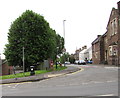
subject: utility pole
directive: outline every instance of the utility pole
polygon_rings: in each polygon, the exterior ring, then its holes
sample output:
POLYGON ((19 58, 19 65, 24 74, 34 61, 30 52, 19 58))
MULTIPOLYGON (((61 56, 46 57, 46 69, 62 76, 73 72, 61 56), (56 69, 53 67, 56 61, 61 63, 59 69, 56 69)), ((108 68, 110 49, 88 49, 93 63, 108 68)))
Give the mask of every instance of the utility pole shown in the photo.
MULTIPOLYGON (((25 71, 25 67, 24 56, 24 46, 22 50, 23 56, 23 74, 25 71)), ((24 73, 24 75, 25 75, 25 74, 24 73)))

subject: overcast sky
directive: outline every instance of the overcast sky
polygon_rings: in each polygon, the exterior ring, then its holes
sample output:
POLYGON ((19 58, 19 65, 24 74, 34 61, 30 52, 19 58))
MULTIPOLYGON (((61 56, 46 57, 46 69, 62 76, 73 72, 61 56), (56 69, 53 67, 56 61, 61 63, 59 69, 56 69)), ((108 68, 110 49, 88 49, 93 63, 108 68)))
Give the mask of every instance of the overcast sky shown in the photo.
POLYGON ((4 52, 5 44, 7 44, 7 34, 9 29, 12 22, 17 18, 24 12, 29 9, 30 10, 32 10, 37 13, 44 16, 44 17, 49 23, 51 28, 55 29, 57 33, 63 36, 63 20, 67 20, 65 22, 65 45, 67 52, 72 53, 74 53, 76 49, 80 48, 85 45, 86 45, 89 47, 90 47, 92 42, 97 36, 98 35, 103 34, 106 32, 106 28, 109 18, 111 11, 113 7, 117 8, 117 2, 120 0, 1 0, 0 3, 0 29, 1 27, 0 32, 1 33, 0 40, 0 53, 2 54, 1 57, 4 58, 3 54, 2 53, 4 52))

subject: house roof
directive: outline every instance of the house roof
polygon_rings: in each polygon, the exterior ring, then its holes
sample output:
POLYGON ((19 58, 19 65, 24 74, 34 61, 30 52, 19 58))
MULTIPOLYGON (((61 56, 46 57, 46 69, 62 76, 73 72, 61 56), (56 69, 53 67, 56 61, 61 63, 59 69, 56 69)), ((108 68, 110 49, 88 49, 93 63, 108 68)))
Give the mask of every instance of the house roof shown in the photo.
POLYGON ((118 9, 116 9, 113 7, 108 21, 107 28, 113 15, 112 13, 114 12, 114 16, 116 12, 117 13, 118 13, 118 9))
POLYGON ((96 38, 92 43, 93 44, 95 44, 100 41, 100 40, 102 36, 100 36, 96 38))
POLYGON ((86 53, 84 52, 88 49, 85 49, 80 52, 81 53, 86 53))
POLYGON ((107 34, 107 30, 104 34, 96 38, 92 43, 93 44, 95 44, 100 41, 102 37, 106 37, 107 34))
POLYGON ((107 31, 101 36, 106 37, 107 33, 107 31))
POLYGON ((84 52, 86 53, 90 51, 92 51, 92 47, 90 47, 84 52))

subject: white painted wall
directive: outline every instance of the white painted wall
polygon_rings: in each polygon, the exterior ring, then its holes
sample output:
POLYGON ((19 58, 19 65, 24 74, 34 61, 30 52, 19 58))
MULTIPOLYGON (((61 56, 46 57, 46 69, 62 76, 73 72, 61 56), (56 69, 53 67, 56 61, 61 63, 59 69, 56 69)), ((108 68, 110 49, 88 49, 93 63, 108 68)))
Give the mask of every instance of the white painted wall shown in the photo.
POLYGON ((91 60, 92 58, 92 47, 89 48, 84 50, 79 53, 79 60, 85 60, 86 57, 88 59, 86 60, 91 60))

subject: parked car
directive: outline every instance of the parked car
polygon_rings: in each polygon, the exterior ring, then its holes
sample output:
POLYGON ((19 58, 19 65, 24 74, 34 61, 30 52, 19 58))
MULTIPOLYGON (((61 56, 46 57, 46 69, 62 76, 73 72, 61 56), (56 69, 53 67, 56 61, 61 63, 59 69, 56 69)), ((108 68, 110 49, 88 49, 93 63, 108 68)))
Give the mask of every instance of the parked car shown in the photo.
POLYGON ((65 64, 70 64, 70 62, 66 61, 65 64))
POLYGON ((81 65, 86 65, 86 64, 85 60, 79 60, 78 64, 81 65))
POLYGON ((79 61, 77 60, 76 59, 75 64, 78 64, 79 61))
POLYGON ((91 64, 92 64, 92 61, 89 61, 86 63, 91 64))

